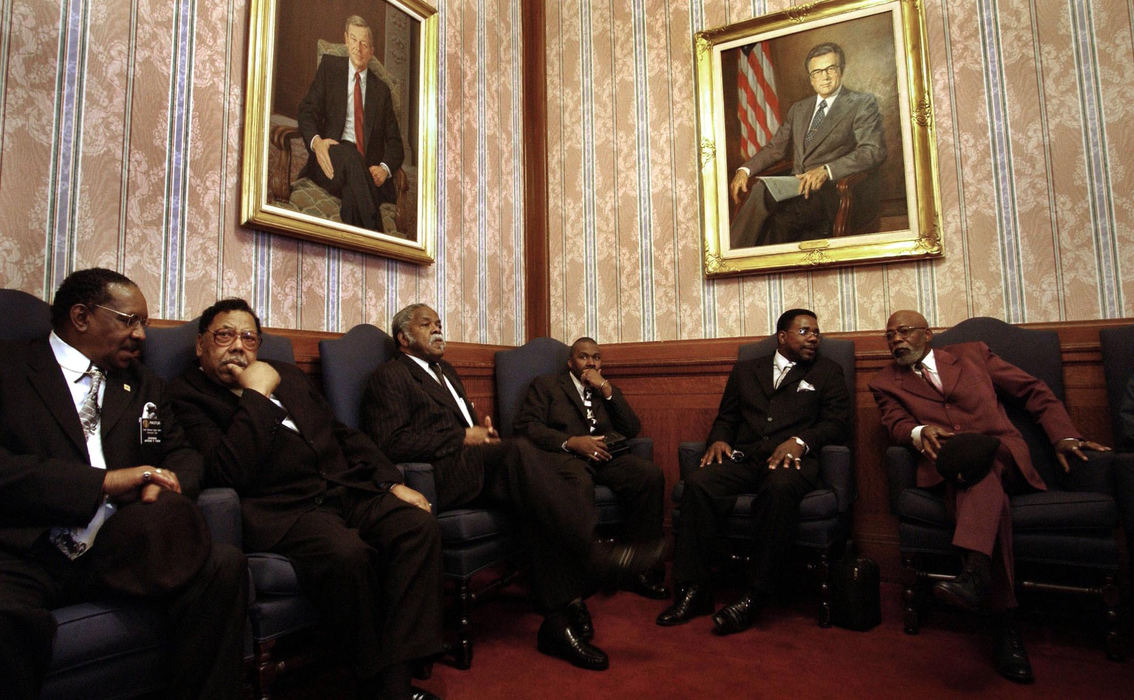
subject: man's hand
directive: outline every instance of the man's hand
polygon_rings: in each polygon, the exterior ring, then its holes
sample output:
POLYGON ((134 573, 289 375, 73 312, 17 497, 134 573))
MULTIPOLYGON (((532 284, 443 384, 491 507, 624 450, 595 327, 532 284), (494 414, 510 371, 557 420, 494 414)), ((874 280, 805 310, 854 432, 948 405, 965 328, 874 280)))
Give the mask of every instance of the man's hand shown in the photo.
POLYGON ((810 192, 816 191, 829 179, 826 167, 820 166, 796 176, 800 181, 800 192, 806 200, 810 192))
POLYGON ((1057 460, 1065 473, 1069 473, 1070 469, 1070 465, 1067 459, 1068 455, 1073 455, 1082 461, 1087 461, 1088 457, 1081 451, 1084 449, 1095 451, 1110 451, 1111 448, 1091 441, 1082 440, 1077 438, 1065 438, 1056 443, 1055 448, 1057 460))
POLYGON ((376 187, 381 187, 388 178, 388 174, 385 168, 378 165, 371 165, 368 169, 376 187))
POLYGON ((730 192, 734 203, 739 203, 739 195, 748 191, 748 181, 750 177, 749 173, 743 169, 739 169, 735 174, 730 184, 730 192))
POLYGON ((278 386, 280 382, 280 376, 276 369, 267 363, 257 360, 246 367, 232 366, 231 371, 242 388, 255 391, 266 397, 270 396, 278 386))
POLYGON ((607 450, 607 446, 605 442, 605 436, 599 435, 580 435, 570 437, 566 442, 567 449, 572 451, 588 459, 605 462, 611 460, 612 456, 607 450))
POLYGON ((921 450, 929 459, 936 460, 938 453, 945 442, 956 434, 941 426, 929 424, 922 429, 921 436, 922 447, 921 450))
POLYGON ((700 461, 699 467, 704 467, 712 463, 722 463, 724 458, 731 458, 733 453, 732 449, 725 441, 716 441, 709 446, 700 461))
POLYGON ((485 416, 483 420, 483 425, 467 427, 464 442, 465 445, 473 445, 494 443, 500 441, 499 433, 492 426, 491 417, 485 416))
POLYGON ((768 458, 767 462, 769 469, 774 470, 780 467, 787 469, 793 467, 798 470, 801 469, 801 460, 804 450, 794 439, 789 438, 778 445, 772 455, 768 458))
POLYGON ((325 176, 329 179, 334 179, 334 171, 329 154, 330 147, 339 143, 337 140, 317 136, 313 138, 312 149, 316 157, 318 163, 325 176))
POLYGON ((140 496, 144 502, 150 503, 156 500, 161 490, 165 489, 178 493, 182 493, 178 478, 174 472, 146 465, 130 468, 107 470, 103 481, 103 492, 114 501, 131 501, 140 496))
POLYGON ((600 369, 594 368, 583 369, 579 380, 586 386, 598 391, 606 398, 610 398, 613 393, 613 388, 610 382, 603 377, 600 369))
POLYGON ((395 484, 389 490, 391 494, 404 502, 417 507, 427 512, 431 512, 432 504, 428 502, 424 495, 417 491, 403 484, 395 484))

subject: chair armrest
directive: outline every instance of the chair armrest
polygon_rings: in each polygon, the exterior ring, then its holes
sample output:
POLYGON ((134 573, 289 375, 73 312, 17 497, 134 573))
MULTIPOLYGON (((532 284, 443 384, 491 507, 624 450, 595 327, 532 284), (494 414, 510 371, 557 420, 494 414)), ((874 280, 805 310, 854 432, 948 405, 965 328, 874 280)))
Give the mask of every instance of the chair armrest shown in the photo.
POLYGON ((916 453, 908 447, 892 446, 886 449, 884 456, 884 464, 889 487, 890 507, 892 513, 897 514, 898 503, 901 494, 904 490, 916 487, 917 458, 916 453))
POLYGON ((653 439, 648 437, 631 438, 627 441, 630 453, 641 458, 652 461, 653 459, 653 439))
POLYGON ((1113 472, 1115 488, 1115 499, 1119 510, 1120 520, 1125 531, 1128 545, 1134 554, 1134 453, 1116 453, 1113 460, 1113 472))
POLYGON ((681 442, 678 447, 679 473, 680 479, 683 480, 690 474, 699 469, 699 462, 705 451, 707 445, 703 442, 681 442))
POLYGON ((853 478, 851 452, 848 447, 840 445, 827 445, 821 449, 819 459, 819 471, 821 480, 835 491, 838 503, 838 511, 843 514, 847 513, 856 497, 855 483, 853 478))
POLYGON ((1062 469, 1055 465, 1059 473, 1059 487, 1069 491, 1088 492, 1107 494, 1115 494, 1115 481, 1114 464, 1116 455, 1112 452, 1103 452, 1083 451, 1088 458, 1086 462, 1080 461, 1073 457, 1069 458, 1070 473, 1062 473, 1062 469))
POLYGON ((236 491, 230 488, 207 488, 198 495, 197 504, 202 513, 214 542, 230 544, 242 549, 242 525, 240 501, 236 491))
POLYGON ((270 126, 269 135, 269 145, 268 190, 272 199, 285 202, 289 201, 291 194, 291 186, 292 154, 290 141, 294 138, 301 139, 302 135, 298 128, 289 124, 283 124, 275 123, 270 126))
POLYGON ((397 465, 404 475, 406 485, 422 494, 431 503, 437 504, 437 495, 433 465, 429 463, 401 463, 397 465))

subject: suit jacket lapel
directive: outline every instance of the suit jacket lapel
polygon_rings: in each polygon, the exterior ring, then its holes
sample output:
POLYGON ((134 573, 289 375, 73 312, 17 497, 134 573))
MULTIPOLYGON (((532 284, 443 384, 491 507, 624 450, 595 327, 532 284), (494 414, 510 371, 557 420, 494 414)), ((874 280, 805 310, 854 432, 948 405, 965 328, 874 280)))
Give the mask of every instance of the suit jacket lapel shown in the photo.
MULTIPOLYGON (((432 373, 422 368, 409 356, 402 352, 399 360, 405 362, 412 375, 421 385, 426 393, 439 404, 455 412, 462 423, 466 422, 452 394, 447 387, 443 386, 432 373)), ((441 363, 442 373, 449 378, 445 363, 441 363)), ((456 381, 453 386, 457 386, 456 381)))
POLYGON ((776 389, 774 385, 774 360, 775 354, 757 360, 755 364, 756 380, 765 396, 770 396, 775 393, 776 389))
MULTIPOLYGON (((579 415, 581 422, 589 429, 586 418, 586 408, 583 403, 583 400, 576 388, 569 372, 565 372, 560 375, 559 384, 571 403, 576 409, 579 415)), ((593 397, 591 402, 594 403, 593 397)))
POLYGON ((128 376, 124 376, 124 372, 114 371, 107 375, 101 410, 100 425, 100 431, 102 435, 106 435, 122 417, 132 400, 135 387, 128 376))
POLYGON ((70 388, 66 384, 61 368, 56 360, 49 344, 44 340, 39 346, 38 350, 29 358, 27 378, 29 383, 55 418, 66 436, 70 439, 80 454, 87 456, 86 442, 76 408, 71 400, 70 388))
POLYGON ((378 107, 377 103, 378 85, 379 79, 368 69, 366 73, 367 87, 366 97, 364 101, 364 136, 366 140, 365 147, 369 153, 370 148, 370 139, 374 133, 377 117, 378 107))
POLYGON ((936 363, 938 377, 941 383, 943 396, 948 396, 952 393, 960 378, 960 368, 954 356, 941 350, 933 350, 936 363))

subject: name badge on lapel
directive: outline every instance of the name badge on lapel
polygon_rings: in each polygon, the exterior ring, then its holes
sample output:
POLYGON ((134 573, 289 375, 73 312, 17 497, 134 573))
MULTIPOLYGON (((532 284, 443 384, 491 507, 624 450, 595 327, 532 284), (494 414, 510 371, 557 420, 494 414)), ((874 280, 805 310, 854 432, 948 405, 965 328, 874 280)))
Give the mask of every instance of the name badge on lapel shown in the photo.
POLYGON ((158 417, 157 406, 152 402, 147 402, 144 406, 139 422, 140 430, 140 444, 144 446, 161 444, 162 420, 158 417))

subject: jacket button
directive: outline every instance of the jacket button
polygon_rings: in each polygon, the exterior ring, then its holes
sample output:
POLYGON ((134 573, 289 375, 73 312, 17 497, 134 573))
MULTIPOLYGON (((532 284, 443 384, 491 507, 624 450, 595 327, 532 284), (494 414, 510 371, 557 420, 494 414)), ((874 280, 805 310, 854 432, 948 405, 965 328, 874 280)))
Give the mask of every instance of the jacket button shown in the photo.
POLYGON ((323 501, 324 500, 322 495, 320 495, 315 497, 314 501, 317 506, 322 505, 323 501))
POLYGON ((766 419, 767 422, 770 423, 774 420, 773 419, 770 415, 766 419))

